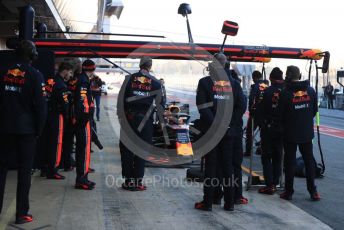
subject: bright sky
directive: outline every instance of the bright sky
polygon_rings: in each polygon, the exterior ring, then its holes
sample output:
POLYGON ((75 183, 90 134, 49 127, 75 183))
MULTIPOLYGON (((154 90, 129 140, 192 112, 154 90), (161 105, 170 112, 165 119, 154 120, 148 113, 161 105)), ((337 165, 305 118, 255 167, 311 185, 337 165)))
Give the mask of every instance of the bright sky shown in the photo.
MULTIPOLYGON (((185 2, 191 4, 192 12, 189 16, 194 42, 199 43, 222 43, 223 37, 221 33, 222 24, 224 20, 236 21, 239 25, 238 35, 227 40, 227 44, 280 46, 280 47, 315 48, 331 52, 331 68, 344 67, 344 47, 342 33, 342 20, 340 16, 343 12, 342 1, 306 0, 286 0, 282 1, 274 0, 240 0, 236 1, 224 0, 187 0, 183 1, 175 0, 123 0, 124 8, 120 19, 112 21, 112 32, 119 33, 159 34, 168 37, 167 41, 180 42, 188 42, 187 38, 185 18, 177 14, 179 4, 185 2)), ((306 61, 285 61, 277 60, 268 65, 298 64, 304 72, 306 68, 306 61)))

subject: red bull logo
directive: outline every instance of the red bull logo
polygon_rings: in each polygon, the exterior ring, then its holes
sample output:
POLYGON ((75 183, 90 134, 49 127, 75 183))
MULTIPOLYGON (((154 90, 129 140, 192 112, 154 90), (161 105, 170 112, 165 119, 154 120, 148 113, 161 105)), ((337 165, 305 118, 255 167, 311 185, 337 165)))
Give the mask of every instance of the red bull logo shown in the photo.
POLYGON ((296 91, 298 92, 294 92, 294 97, 298 97, 307 96, 308 95, 307 91, 296 91))
POLYGON ((71 85, 75 85, 77 82, 77 80, 70 80, 69 84, 71 85))
POLYGON ((272 108, 274 108, 274 109, 278 107, 280 95, 280 92, 275 92, 273 93, 272 102, 272 108))
POLYGON ((280 93, 281 92, 275 92, 274 94, 273 92, 272 102, 275 103, 279 101, 280 93))
POLYGON ((229 81, 221 80, 220 81, 216 81, 214 82, 214 86, 221 87, 223 87, 230 86, 230 85, 229 81))
POLYGON ((44 88, 45 88, 45 89, 48 93, 52 93, 54 84, 55 84, 54 79, 51 78, 47 80, 47 83, 44 88))
POLYGON ((18 69, 12 69, 8 70, 7 74, 15 77, 23 77, 25 76, 25 72, 20 70, 21 69, 16 68, 18 69))
POLYGON ((137 89, 141 90, 150 91, 151 89, 151 85, 142 83, 138 82, 140 83, 133 83, 131 84, 133 89, 137 89))
POLYGON ((259 89, 260 91, 264 91, 268 86, 268 85, 264 83, 260 83, 262 84, 259 84, 259 89))
POLYGON ((232 90, 231 86, 229 81, 221 80, 220 81, 216 81, 214 82, 213 91, 216 92, 231 92, 232 90))
POLYGON ((311 99, 307 92, 308 91, 298 91, 293 93, 294 97, 292 101, 294 104, 299 103, 305 102, 309 102, 311 99))
POLYGON ((47 84, 53 86, 55 84, 54 79, 48 79, 47 82, 47 84))
POLYGON ((152 81, 153 80, 147 77, 142 76, 140 77, 135 77, 135 79, 133 80, 140 82, 142 84, 151 84, 152 81))

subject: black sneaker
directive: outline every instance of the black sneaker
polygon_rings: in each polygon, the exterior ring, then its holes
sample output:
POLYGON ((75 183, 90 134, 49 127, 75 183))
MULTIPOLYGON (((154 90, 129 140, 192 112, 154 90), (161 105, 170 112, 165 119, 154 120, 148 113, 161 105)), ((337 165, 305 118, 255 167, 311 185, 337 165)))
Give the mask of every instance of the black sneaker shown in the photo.
POLYGON ((242 204, 244 205, 248 204, 248 199, 243 196, 239 197, 241 198, 235 199, 235 202, 233 202, 237 205, 242 205, 242 204))
POLYGON ((85 178, 80 178, 82 179, 77 179, 75 185, 75 189, 88 190, 92 190, 94 189, 94 185, 93 187, 92 184, 85 178))
POLYGON ((213 199, 213 204, 216 205, 221 205, 221 199, 213 199))
POLYGON ((202 202, 196 202, 194 208, 199 210, 206 211, 212 211, 212 207, 210 206, 205 205, 204 201, 200 201, 202 202))
POLYGON ((47 174, 46 170, 40 170, 40 177, 47 177, 47 174))
POLYGON ((124 190, 133 191, 137 191, 137 187, 136 187, 134 182, 131 180, 127 179, 122 185, 122 187, 124 190))
POLYGON ((65 179, 65 176, 62 175, 58 173, 54 173, 56 174, 48 175, 47 174, 47 179, 61 180, 65 179))
POLYGON ((94 169, 90 167, 89 166, 88 172, 91 173, 95 173, 95 169, 94 169))
POLYGON ((147 187, 146 186, 141 183, 143 182, 139 183, 136 185, 136 190, 139 191, 143 191, 147 190, 147 187))
POLYGON ((312 192, 314 193, 310 194, 311 200, 314 201, 320 201, 321 197, 320 198, 320 193, 318 192, 312 192))
POLYGON ((87 183, 88 183, 93 187, 97 186, 96 185, 96 183, 87 179, 87 183))
POLYGON ((234 211, 234 203, 232 204, 225 203, 224 206, 224 210, 229 211, 234 211))
POLYGON ((16 217, 15 224, 21 224, 28 223, 33 221, 33 216, 31 214, 27 214, 25 215, 21 215, 16 217))
POLYGON ((273 184, 272 186, 266 186, 262 188, 261 188, 257 191, 262 194, 271 195, 272 195, 276 192, 276 188, 273 184))
POLYGON ((287 191, 283 192, 284 193, 280 194, 280 198, 286 200, 290 201, 291 199, 292 201, 292 193, 286 192, 287 191))

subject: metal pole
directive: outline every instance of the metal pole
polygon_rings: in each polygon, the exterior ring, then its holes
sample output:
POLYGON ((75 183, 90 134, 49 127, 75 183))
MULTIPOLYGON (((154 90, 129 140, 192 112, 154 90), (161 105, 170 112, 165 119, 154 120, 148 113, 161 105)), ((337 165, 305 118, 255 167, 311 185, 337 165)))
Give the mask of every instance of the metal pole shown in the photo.
POLYGON ((111 61, 107 58, 104 57, 100 55, 96 52, 92 50, 89 49, 89 51, 93 53, 99 57, 100 58, 101 58, 106 61, 113 65, 113 67, 118 68, 124 72, 125 72, 130 75, 131 75, 131 73, 115 63, 111 61))
POLYGON ((254 134, 254 120, 252 116, 251 121, 251 149, 250 154, 249 175, 247 185, 247 189, 246 189, 247 191, 251 188, 252 184, 253 177, 252 173, 253 175, 253 150, 254 134))
MULTIPOLYGON (((322 150, 320 134, 320 116, 319 109, 316 115, 316 122, 317 132, 318 146, 321 158, 322 164, 322 175, 325 171, 325 164, 322 150)), ((316 86, 315 84, 316 96, 318 100, 318 70, 319 68, 317 64, 317 61, 315 61, 316 75, 316 86)), ((316 105, 314 105, 319 107, 318 105, 319 103, 316 105)))
POLYGON ((308 79, 310 83, 311 75, 312 68, 313 62, 313 61, 311 58, 310 63, 308 75, 308 79))
POLYGON ((47 34, 60 34, 64 33, 69 34, 77 34, 94 35, 103 35, 120 36, 137 37, 143 37, 160 38, 166 38, 165 36, 155 35, 136 34, 127 34, 115 33, 111 33, 87 32, 81 32, 63 31, 45 31, 47 32, 42 32, 42 34, 46 33, 47 34))
POLYGON ((224 50, 224 46, 227 38, 227 35, 225 35, 222 45, 220 49, 220 53, 221 51, 223 54, 224 50))
POLYGON ((186 14, 187 29, 188 33, 189 43, 194 43, 192 36, 190 24, 189 23, 188 14, 186 14))
POLYGON ((263 63, 262 70, 263 79, 266 80, 266 74, 265 67, 265 63, 263 63))
POLYGON ((280 187, 279 189, 283 190, 285 185, 284 169, 284 158, 285 152, 284 154, 284 149, 282 149, 281 164, 281 174, 279 182, 280 181, 279 187, 280 187))

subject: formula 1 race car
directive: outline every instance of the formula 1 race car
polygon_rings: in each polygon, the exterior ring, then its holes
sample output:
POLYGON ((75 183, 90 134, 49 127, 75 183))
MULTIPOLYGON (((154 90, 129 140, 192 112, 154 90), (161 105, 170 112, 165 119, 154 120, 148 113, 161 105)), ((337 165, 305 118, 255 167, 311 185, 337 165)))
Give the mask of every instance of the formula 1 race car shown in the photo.
POLYGON ((193 136, 190 132, 190 125, 189 104, 184 104, 180 105, 180 102, 174 101, 167 104, 165 108, 165 112, 163 117, 164 121, 164 126, 157 120, 154 124, 154 129, 153 144, 157 147, 168 149, 176 149, 176 156, 193 157, 192 142, 193 136), (164 133, 164 128, 166 128, 164 133), (165 139, 168 138, 168 140, 165 139))

